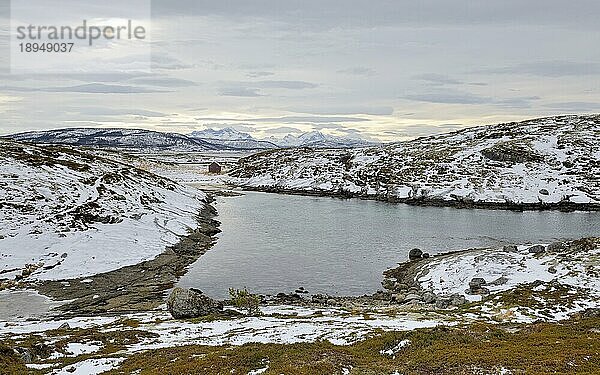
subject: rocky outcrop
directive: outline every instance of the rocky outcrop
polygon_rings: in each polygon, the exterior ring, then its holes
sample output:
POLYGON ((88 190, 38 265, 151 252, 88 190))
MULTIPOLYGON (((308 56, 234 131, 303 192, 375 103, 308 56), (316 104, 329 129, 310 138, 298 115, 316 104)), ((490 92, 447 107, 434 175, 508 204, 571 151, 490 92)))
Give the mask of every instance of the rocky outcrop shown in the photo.
POLYGON ((185 289, 177 287, 170 294, 167 301, 167 307, 172 316, 176 319, 194 318, 219 313, 223 311, 223 306, 222 302, 216 301, 205 295, 200 291, 195 289, 185 289))
POLYGON ((469 283, 469 288, 467 291, 468 294, 476 295, 478 294, 482 295, 485 294, 489 294, 489 290, 484 286, 488 284, 487 283, 485 279, 480 277, 477 277, 472 279, 469 283))
POLYGON ((544 159, 530 148, 524 145, 513 142, 501 142, 489 148, 481 151, 482 155, 488 159, 494 161, 514 163, 535 162, 539 162, 544 159))
POLYGON ((391 296, 391 301, 409 307, 424 307, 442 309, 446 309, 463 305, 468 302, 464 296, 456 293, 445 295, 436 294, 430 290, 423 289, 418 281, 421 271, 420 267, 423 263, 428 261, 429 254, 423 252, 419 249, 412 249, 409 253, 409 261, 402 263, 396 268, 384 272, 384 278, 382 285, 391 296))
POLYGON ((545 246, 541 245, 535 245, 528 248, 528 252, 534 254, 539 254, 545 252, 546 249, 545 246))

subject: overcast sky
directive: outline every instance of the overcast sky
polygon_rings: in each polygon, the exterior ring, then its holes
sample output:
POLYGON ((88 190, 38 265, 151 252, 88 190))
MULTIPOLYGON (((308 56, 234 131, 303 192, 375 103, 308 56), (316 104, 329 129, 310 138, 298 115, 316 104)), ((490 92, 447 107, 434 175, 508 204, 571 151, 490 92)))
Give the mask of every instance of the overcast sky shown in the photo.
MULTIPOLYGON (((0 74, 0 133, 53 128, 83 126, 134 127, 185 133, 207 127, 233 126, 259 137, 312 130, 341 135, 356 135, 388 141, 453 130, 460 127, 568 113, 600 112, 600 28, 598 18, 600 3, 596 0, 560 1, 553 0, 451 1, 447 0, 371 1, 195 1, 152 1, 152 72, 87 73, 34 75, 0 74)), ((9 26, 0 27, 5 36, 9 26)), ((61 13, 68 17, 68 8, 61 13)))

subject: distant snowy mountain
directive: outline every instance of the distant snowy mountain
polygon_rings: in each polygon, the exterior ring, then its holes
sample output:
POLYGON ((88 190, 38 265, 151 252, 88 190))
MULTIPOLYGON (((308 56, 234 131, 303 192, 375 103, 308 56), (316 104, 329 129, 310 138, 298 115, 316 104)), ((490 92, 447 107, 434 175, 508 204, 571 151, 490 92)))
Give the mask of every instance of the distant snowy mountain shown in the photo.
POLYGON ((193 138, 204 139, 216 139, 224 141, 254 140, 255 140, 250 134, 238 131, 232 128, 228 127, 228 128, 219 129, 215 129, 209 128, 204 130, 198 131, 193 131, 189 136, 193 138))
POLYGON ((223 147, 238 149, 251 150, 255 149, 259 150, 268 149, 273 149, 278 148, 278 145, 264 140, 258 140, 252 137, 250 134, 238 131, 230 127, 222 129, 211 129, 211 128, 199 131, 194 131, 188 137, 198 140, 206 142, 223 147))
POLYGON ((342 137, 329 135, 324 134, 318 131, 311 131, 297 136, 290 134, 287 135, 281 139, 279 139, 272 137, 267 140, 277 144, 280 148, 301 147, 324 148, 347 148, 372 146, 377 143, 367 141, 363 139, 357 138, 342 137))
POLYGON ((196 151, 219 150, 227 147, 206 142, 199 139, 193 139, 181 134, 160 132, 138 129, 100 128, 69 128, 44 131, 18 133, 7 137, 14 140, 50 144, 63 144, 83 146, 108 147, 127 149, 136 149, 170 151, 196 151))
POLYGON ((357 138, 351 138, 326 135, 317 131, 308 132, 297 136, 289 134, 282 138, 256 139, 249 134, 232 128, 216 129, 207 129, 193 132, 188 135, 176 133, 160 132, 140 129, 104 128, 67 128, 54 130, 25 132, 4 137, 19 141, 47 144, 61 144, 94 147, 106 147, 130 150, 156 151, 195 152, 221 150, 265 150, 283 148, 308 147, 317 148, 347 148, 371 146, 376 144, 357 138))
POLYGON ((248 149, 264 149, 287 148, 301 147, 324 148, 346 148, 372 146, 376 144, 359 138, 340 137, 324 134, 318 131, 312 131, 298 135, 288 134, 282 138, 272 137, 261 139, 256 139, 247 133, 241 132, 231 128, 217 129, 210 129, 195 131, 190 134, 190 137, 212 143, 233 148, 248 149))

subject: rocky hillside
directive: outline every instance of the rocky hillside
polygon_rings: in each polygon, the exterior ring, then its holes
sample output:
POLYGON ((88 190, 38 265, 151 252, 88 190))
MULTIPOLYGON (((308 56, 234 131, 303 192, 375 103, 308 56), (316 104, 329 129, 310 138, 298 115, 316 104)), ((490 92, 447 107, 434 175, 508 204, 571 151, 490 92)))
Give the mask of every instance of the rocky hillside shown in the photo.
POLYGON ((459 131, 376 147, 348 150, 289 149, 264 152, 240 160, 238 167, 229 174, 238 179, 239 184, 248 188, 276 191, 362 197, 419 204, 433 204, 476 207, 519 208, 577 208, 597 210, 600 206, 600 115, 566 116, 537 119, 521 122, 469 128, 459 131))
POLYGON ((210 143, 200 139, 194 139, 181 134, 160 132, 138 129, 100 128, 70 128, 44 131, 18 133, 7 137, 14 140, 46 144, 58 144, 97 147, 107 147, 132 150, 155 151, 192 151, 197 152, 202 151, 228 149, 228 147, 210 143))
POLYGON ((52 146, 41 147, 0 139, 0 232, 0 280, 39 279, 50 280, 80 277, 105 272, 151 259, 165 251, 165 247, 177 243, 182 235, 197 227, 198 211, 204 207, 206 197, 203 193, 127 165, 86 152, 75 151, 66 147, 52 146))

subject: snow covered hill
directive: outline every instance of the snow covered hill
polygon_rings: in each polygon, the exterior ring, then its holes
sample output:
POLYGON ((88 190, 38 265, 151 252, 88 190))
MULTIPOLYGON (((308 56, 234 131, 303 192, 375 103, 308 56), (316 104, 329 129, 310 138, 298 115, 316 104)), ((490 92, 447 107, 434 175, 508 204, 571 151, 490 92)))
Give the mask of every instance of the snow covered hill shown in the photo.
POLYGON ((324 134, 318 131, 314 131, 303 133, 299 135, 288 134, 281 138, 272 136, 264 139, 256 139, 247 133, 241 132, 231 128, 217 129, 209 129, 191 132, 190 137, 219 145, 240 149, 264 149, 289 148, 302 147, 325 148, 346 148, 372 146, 376 144, 359 138, 340 137, 324 134))
POLYGON ((194 138, 205 139, 218 139, 224 141, 254 140, 255 140, 250 134, 238 131, 232 128, 228 127, 221 129, 214 129, 210 128, 203 130, 198 131, 194 131, 190 133, 190 137, 194 138))
POLYGON ((238 131, 232 128, 214 129, 209 128, 204 130, 192 132, 189 136, 194 139, 210 143, 216 145, 229 148, 241 150, 261 150, 278 148, 280 146, 268 141, 255 139, 250 134, 238 131))
POLYGON ((204 193, 124 164, 97 156, 90 152, 82 152, 59 146, 39 147, 0 139, 0 257, 0 280, 24 276, 28 279, 52 280, 87 276, 116 269, 151 259, 164 251, 166 246, 174 244, 191 229, 196 228, 198 212, 204 206, 206 197, 204 193))
POLYGON ((455 132, 376 147, 348 150, 287 149, 263 152, 240 160, 239 166, 230 173, 244 187, 265 190, 366 197, 391 201, 402 201, 410 203, 496 207, 503 208, 536 208, 553 207, 598 209, 600 202, 600 115, 564 116, 536 119, 522 122, 470 128, 455 132))
POLYGON ((70 128, 45 131, 18 133, 8 137, 12 139, 36 143, 76 145, 80 146, 109 147, 133 150, 140 150, 149 151, 153 150, 162 151, 196 151, 219 150, 225 147, 197 139, 193 139, 181 134, 159 132, 140 129, 98 128, 70 128))
POLYGON ((272 137, 265 139, 276 144, 281 148, 309 147, 314 148, 348 148, 372 146, 377 144, 360 138, 343 137, 324 134, 318 131, 312 131, 298 135, 288 134, 282 138, 272 137))

